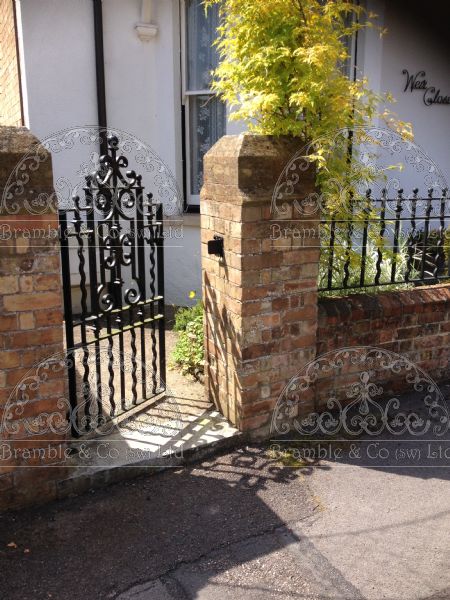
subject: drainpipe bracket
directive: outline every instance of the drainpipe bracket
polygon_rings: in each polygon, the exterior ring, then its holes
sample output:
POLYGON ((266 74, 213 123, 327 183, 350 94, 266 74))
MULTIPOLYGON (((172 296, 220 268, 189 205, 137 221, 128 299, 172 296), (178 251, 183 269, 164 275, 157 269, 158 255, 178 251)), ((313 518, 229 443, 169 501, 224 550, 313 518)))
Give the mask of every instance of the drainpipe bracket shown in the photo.
POLYGON ((148 23, 138 23, 135 27, 138 36, 141 41, 145 42, 149 41, 157 35, 158 31, 158 26, 154 24, 148 23))

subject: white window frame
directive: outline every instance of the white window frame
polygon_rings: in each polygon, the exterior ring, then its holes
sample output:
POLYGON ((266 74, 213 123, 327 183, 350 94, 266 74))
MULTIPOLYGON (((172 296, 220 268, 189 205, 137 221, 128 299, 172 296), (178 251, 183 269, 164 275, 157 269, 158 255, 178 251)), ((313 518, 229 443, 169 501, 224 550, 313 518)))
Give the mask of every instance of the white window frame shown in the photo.
POLYGON ((200 194, 192 194, 191 177, 191 159, 190 142, 191 138, 190 123, 191 98, 198 96, 206 96, 217 97, 217 93, 210 89, 192 90, 188 90, 188 63, 187 8, 188 0, 180 0, 181 10, 180 20, 181 30, 181 92, 182 96, 181 100, 185 113, 184 125, 185 145, 185 172, 186 194, 186 205, 189 207, 195 206, 200 207, 200 194))

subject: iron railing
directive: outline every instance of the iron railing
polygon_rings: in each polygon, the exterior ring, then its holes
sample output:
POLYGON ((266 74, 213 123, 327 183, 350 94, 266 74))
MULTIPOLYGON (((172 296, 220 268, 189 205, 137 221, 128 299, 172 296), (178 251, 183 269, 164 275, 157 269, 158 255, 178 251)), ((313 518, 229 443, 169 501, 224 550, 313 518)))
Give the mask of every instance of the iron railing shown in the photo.
POLYGON ((434 284, 450 278, 450 202, 446 189, 439 191, 430 189, 425 197, 421 197, 417 188, 407 197, 401 188, 393 199, 383 189, 379 197, 374 198, 370 189, 363 198, 349 200, 347 213, 341 218, 324 216, 321 220, 321 262, 319 290, 323 292, 390 286, 434 284))

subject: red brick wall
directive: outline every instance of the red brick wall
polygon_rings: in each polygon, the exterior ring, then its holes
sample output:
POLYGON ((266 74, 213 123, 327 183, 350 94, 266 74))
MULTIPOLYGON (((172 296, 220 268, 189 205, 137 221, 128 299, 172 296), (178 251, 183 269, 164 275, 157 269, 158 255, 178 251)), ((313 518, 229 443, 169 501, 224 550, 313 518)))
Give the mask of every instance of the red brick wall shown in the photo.
MULTIPOLYGON (((41 146, 41 158, 46 157, 37 168, 28 169, 29 180, 0 207, 0 504, 0 510, 20 507, 36 501, 41 502, 56 496, 56 482, 65 472, 64 468, 46 465, 62 464, 60 458, 67 437, 66 404, 66 373, 63 361, 63 322, 58 227, 58 218, 55 210, 51 158, 41 146), (47 206, 37 205, 39 214, 33 214, 33 201, 40 193, 50 201, 47 206), (56 355, 59 360, 49 362, 48 359, 56 355)), ((9 176, 23 157, 38 141, 26 128, 0 127, 0 198, 6 199, 5 191, 15 190, 8 185, 9 176)))
MULTIPOLYGON (((363 294, 340 298, 328 298, 319 300, 319 309, 317 343, 317 356, 333 350, 349 347, 361 346, 380 347, 405 357, 438 382, 450 379, 450 284, 393 292, 385 292, 374 295, 363 294)), ((387 371, 390 377, 389 386, 396 391, 409 388, 404 377, 395 378, 395 373, 387 371)), ((329 391, 330 386, 337 383, 330 380, 329 385, 322 382, 321 387, 323 399, 329 391)), ((340 374, 344 387, 346 373, 340 374)))
MULTIPOLYGON (((206 393, 223 414, 242 431, 262 436, 267 433, 274 409, 279 407, 291 385, 299 399, 295 411, 305 416, 312 410, 321 409, 333 398, 346 404, 360 384, 373 383, 380 395, 413 390, 410 375, 416 368, 422 369, 422 375, 441 381, 450 377, 450 284, 404 291, 318 300, 317 277, 319 258, 319 243, 305 246, 286 238, 276 239, 269 233, 281 215, 271 213, 271 198, 278 177, 297 147, 294 140, 246 135, 224 137, 206 154, 204 184, 201 203, 203 294, 205 318, 206 393), (208 254, 207 243, 216 233, 224 238, 224 255, 223 259, 208 254), (295 380, 303 373, 309 378, 298 395, 295 380), (367 353, 367 347, 385 350, 367 353), (346 348, 353 349, 351 353, 339 353, 346 348)), ((310 170, 302 173, 299 197, 285 195, 286 208, 279 225, 289 231, 303 224, 316 229, 318 225, 318 214, 303 219, 295 209, 295 203, 314 191, 314 173, 310 170)))
POLYGON ((0 0, 0 125, 10 125, 19 126, 23 124, 22 117, 20 84, 19 65, 16 43, 16 35, 14 13, 14 0, 0 0))

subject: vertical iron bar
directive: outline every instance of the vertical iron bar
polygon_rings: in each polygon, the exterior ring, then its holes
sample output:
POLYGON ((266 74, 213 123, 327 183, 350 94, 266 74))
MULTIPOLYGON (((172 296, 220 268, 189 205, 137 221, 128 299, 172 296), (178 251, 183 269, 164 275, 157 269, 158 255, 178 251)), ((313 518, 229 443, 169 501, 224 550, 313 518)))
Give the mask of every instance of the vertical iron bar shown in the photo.
POLYGON ((83 386, 84 412, 86 419, 86 425, 88 432, 91 428, 90 416, 90 406, 91 396, 89 378, 90 371, 89 364, 89 350, 87 342, 86 327, 86 321, 88 313, 87 308, 87 286, 85 265, 86 261, 84 254, 84 242, 81 230, 82 221, 79 206, 79 199, 77 196, 74 200, 75 203, 73 224, 75 228, 75 235, 78 245, 77 256, 78 254, 78 268, 80 279, 79 283, 81 295, 81 309, 80 324, 81 342, 83 353, 83 386))
POLYGON ((335 232, 336 223, 334 217, 333 217, 331 221, 330 232, 330 242, 328 264, 327 290, 331 290, 332 288, 334 261, 335 232))
MULTIPOLYGON (((137 352, 136 343, 136 335, 134 319, 135 305, 130 302, 129 309, 129 321, 131 341, 130 345, 131 347, 131 354, 132 370, 131 374, 132 380, 132 403, 134 407, 137 403, 137 367, 136 356, 137 352)), ((136 263, 136 243, 140 243, 138 239, 136 242, 136 236, 135 217, 133 217, 130 222, 130 227, 132 248, 130 252, 131 254, 131 280, 137 282, 136 263)), ((141 296, 138 291, 137 299, 139 300, 141 296)), ((136 204, 137 202, 137 195, 136 197, 136 204)))
MULTIPOLYGON (((143 190, 140 183, 136 192, 137 198, 137 229, 138 245, 137 249, 138 271, 138 281, 140 288, 140 301, 137 315, 141 323, 140 328, 140 349, 142 399, 146 399, 147 395, 146 364, 145 327, 145 301, 147 296, 146 285, 145 248, 145 223, 144 218, 145 212, 143 190)), ((151 199, 151 194, 149 194, 149 202, 151 199)))
POLYGON ((344 264, 344 268, 343 289, 347 288, 350 275, 350 264, 352 248, 353 222, 353 211, 354 209, 353 196, 350 200, 350 215, 349 220, 347 226, 347 231, 346 242, 347 246, 346 253, 346 259, 344 264))
POLYGON ((424 234, 421 265, 420 276, 421 282, 424 283, 425 275, 426 259, 428 247, 429 228, 431 212, 432 212, 432 202, 433 190, 431 187, 428 191, 428 194, 426 210, 424 228, 424 234))
POLYGON ((112 229, 114 232, 113 239, 115 263, 113 272, 114 276, 113 284, 116 309, 115 323, 119 332, 119 357, 120 379, 120 401, 122 410, 125 410, 125 396, 126 392, 125 373, 124 350, 123 317, 122 287, 123 283, 121 271, 123 252, 121 237, 121 233, 122 227, 120 223, 120 219, 121 199, 118 190, 117 159, 117 149, 114 144, 110 144, 111 155, 113 160, 112 181, 112 229))
POLYGON ((155 277, 155 251, 157 231, 158 224, 157 226, 156 216, 157 214, 156 205, 152 204, 148 215, 150 235, 150 267, 149 271, 150 275, 150 307, 151 329, 151 338, 152 344, 151 348, 152 352, 152 393, 155 394, 157 387, 157 353, 156 336, 155 313, 155 300, 156 296, 155 277))
MULTIPOLYGON (((449 228, 445 231, 444 236, 445 241, 444 252, 444 256, 446 256, 447 262, 447 275, 450 276, 450 240, 448 234, 450 233, 450 229, 449 228)), ((444 202, 444 206, 448 205, 447 204, 448 196, 448 189, 444 188, 442 193, 444 202)))
POLYGON ((66 342, 66 360, 68 376, 68 384, 69 400, 71 408, 70 422, 73 437, 77 437, 78 433, 73 420, 77 403, 76 381, 75 358, 73 348, 74 344, 73 317, 71 289, 70 259, 68 239, 67 214, 67 210, 59 210, 59 218, 61 230, 60 235, 60 244, 64 309, 64 315, 66 342))
POLYGON ((97 254, 97 239, 98 239, 94 214, 94 206, 92 188, 92 179, 88 177, 85 193, 87 208, 88 246, 89 268, 90 290, 91 312, 94 318, 95 354, 96 382, 97 411, 98 409, 97 421, 98 425, 102 411, 102 397, 101 393, 102 387, 100 349, 99 337, 100 335, 100 314, 98 298, 97 254))
MULTIPOLYGON (((106 268, 105 251, 112 251, 107 245, 111 239, 111 232, 112 204, 110 210, 108 210, 107 201, 104 210, 104 218, 101 223, 102 227, 102 242, 99 248, 100 258, 100 269, 101 281, 103 288, 103 292, 112 303, 111 308, 114 308, 114 297, 112 283, 113 277, 109 269, 109 281, 107 281, 106 268)), ((108 368, 109 406, 109 416, 114 416, 115 412, 115 402, 114 371, 113 365, 114 363, 114 356, 113 354, 114 346, 112 334, 112 319, 110 310, 106 305, 106 325, 108 349, 108 368)), ((98 196, 104 195, 104 191, 99 188, 98 192, 98 196)), ((111 196, 111 203, 115 200, 111 196)))
POLYGON ((399 244, 400 222, 401 213, 403 208, 402 204, 403 198, 403 189, 399 189, 398 191, 396 207, 395 216, 394 242, 393 247, 393 255, 391 271, 391 283, 396 283, 397 260, 399 253, 399 244))
POLYGON ((381 195, 381 202, 380 225, 380 242, 377 249, 378 258, 377 256, 375 283, 377 286, 380 284, 381 272, 381 267, 383 260, 383 254, 381 248, 384 242, 384 237, 386 225, 385 221, 386 205, 386 200, 387 192, 384 188, 381 195))
POLYGON ((416 235, 416 215, 417 207, 418 191, 418 187, 413 190, 412 206, 411 217, 411 229, 408 235, 407 247, 407 251, 408 255, 407 264, 405 276, 405 280, 407 283, 410 282, 411 277, 411 273, 413 265, 416 235))
MULTIPOLYGON (((108 207, 108 198, 107 191, 99 187, 97 191, 97 203, 101 205, 100 199, 103 195, 104 200, 103 217, 99 222, 99 232, 98 236, 99 246, 99 255, 100 286, 103 302, 111 293, 110 281, 107 281, 105 252, 108 250, 107 241, 110 235, 110 222, 111 218, 110 211, 108 207)), ((115 393, 114 384, 113 355, 113 343, 111 327, 111 314, 107 306, 103 307, 99 304, 99 317, 104 314, 106 319, 107 342, 108 346, 107 352, 108 356, 108 371, 109 375, 108 379, 109 393, 108 399, 109 403, 109 416, 113 416, 115 411, 115 404, 114 397, 115 393)), ((108 278, 111 280, 111 273, 108 278)))
POLYGON ((108 380, 109 392, 110 415, 112 418, 115 414, 115 410, 116 406, 115 401, 115 392, 114 381, 115 377, 114 370, 114 347, 112 333, 111 321, 111 317, 109 313, 107 315, 107 323, 108 345, 108 370, 109 376, 108 380))
POLYGON ((440 217, 439 238, 437 243, 435 261, 434 277, 437 283, 439 279, 439 271, 442 267, 445 262, 445 248, 444 244, 445 232, 445 190, 442 190, 440 205, 440 217))
POLYGON ((364 288, 365 277, 366 261, 367 253, 368 231, 369 205, 371 201, 371 191, 369 188, 366 193, 366 202, 364 208, 364 222, 362 244, 361 262, 360 279, 360 286, 364 288))
POLYGON ((160 391, 165 390, 166 388, 166 362, 165 339, 165 298, 164 263, 164 237, 163 208, 162 204, 159 204, 156 217, 159 223, 158 228, 157 265, 158 283, 159 309, 158 311, 161 316, 158 323, 159 327, 159 350, 160 372, 160 391))

